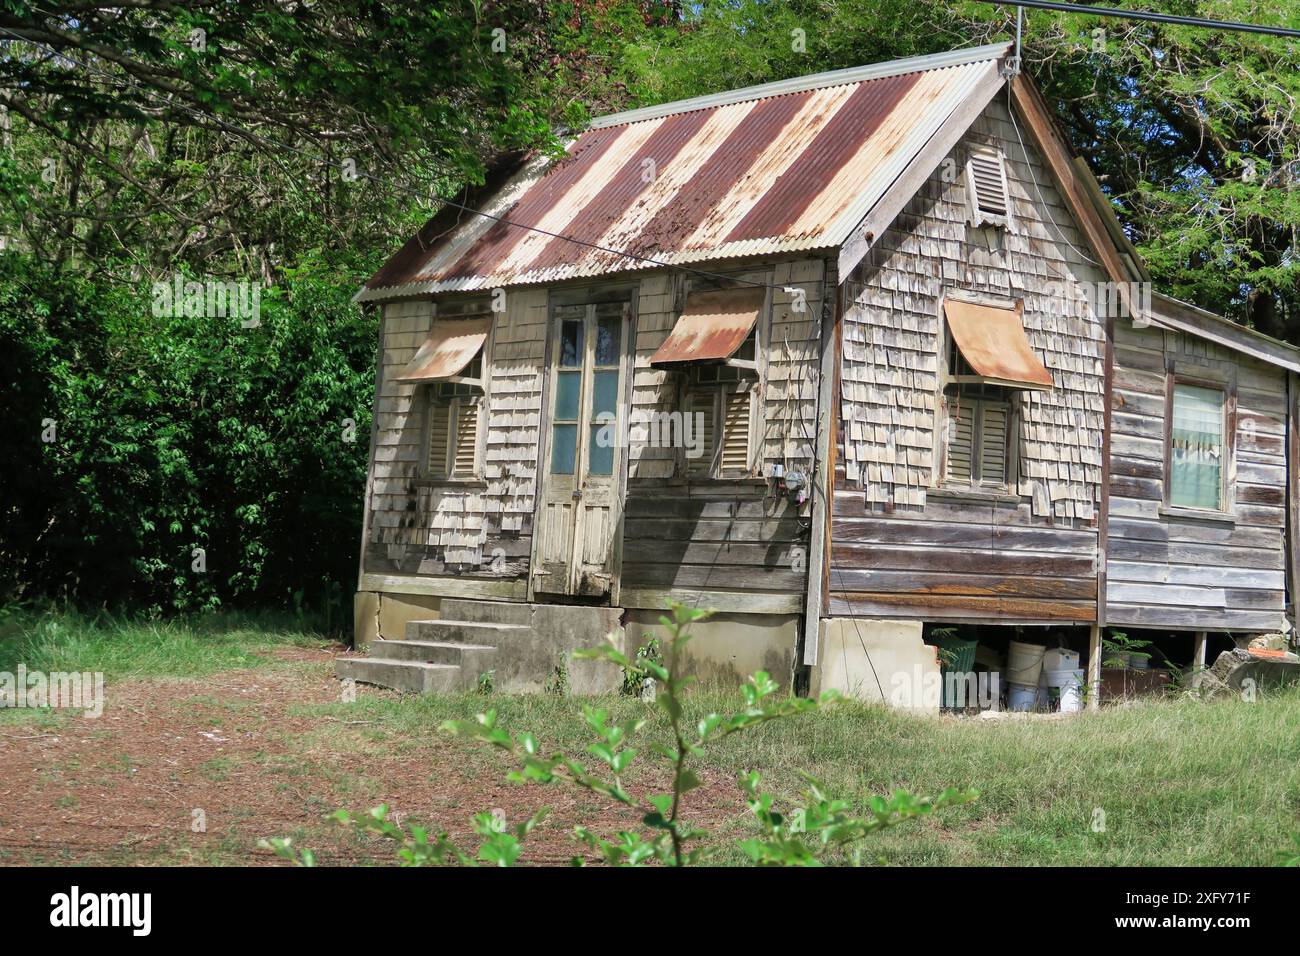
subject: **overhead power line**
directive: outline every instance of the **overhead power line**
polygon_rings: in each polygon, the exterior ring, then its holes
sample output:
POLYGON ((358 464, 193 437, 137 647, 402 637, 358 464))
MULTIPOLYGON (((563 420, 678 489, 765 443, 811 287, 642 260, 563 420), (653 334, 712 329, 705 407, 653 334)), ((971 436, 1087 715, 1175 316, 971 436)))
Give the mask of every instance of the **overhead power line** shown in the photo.
POLYGON ((1055 0, 977 0, 981 2, 996 5, 1034 8, 1092 16, 1122 18, 1186 26, 1296 38, 1300 38, 1300 29, 1296 29, 1230 21, 1216 20, 1153 12, 1094 6, 1062 2, 1055 0))

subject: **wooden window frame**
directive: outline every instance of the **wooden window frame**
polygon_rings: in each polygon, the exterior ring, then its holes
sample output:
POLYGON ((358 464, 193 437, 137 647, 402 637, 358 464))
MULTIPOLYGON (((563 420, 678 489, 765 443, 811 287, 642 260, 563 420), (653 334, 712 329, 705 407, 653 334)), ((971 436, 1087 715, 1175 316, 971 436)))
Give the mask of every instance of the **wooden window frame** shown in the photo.
POLYGON ((998 385, 986 390, 1002 393, 996 397, 985 394, 970 396, 942 394, 942 427, 938 443, 940 449, 937 472, 938 480, 933 486, 936 490, 983 493, 1009 492, 1014 486, 1014 476, 1018 473, 1017 442, 1019 416, 1012 394, 1013 390, 998 385), (947 436, 952 420, 947 406, 950 398, 962 402, 969 402, 977 411, 972 421, 972 446, 971 450, 972 472, 969 482, 948 476, 949 441, 947 436), (977 478, 976 471, 982 472, 984 441, 983 425, 984 407, 997 405, 1007 409, 1003 455, 1004 480, 996 484, 985 482, 981 474, 977 478))
POLYGON ((1015 231, 1014 225, 1013 204, 1007 173, 1007 160, 1004 151, 1000 147, 984 146, 972 146, 968 151, 965 167, 968 219, 970 225, 977 228, 988 226, 1002 227, 1011 232, 1015 231), (987 213, 980 209, 979 194, 974 169, 977 154, 993 156, 998 166, 1005 209, 1005 214, 987 213))
POLYGON ((685 375, 679 395, 678 407, 684 415, 690 413, 692 395, 711 394, 713 447, 705 449, 704 456, 710 460, 705 474, 697 471, 699 460, 687 457, 685 447, 678 447, 678 475, 693 480, 737 481, 754 479, 756 471, 756 455, 758 447, 757 398, 761 393, 758 376, 748 375, 734 381, 698 383, 692 370, 685 375), (726 397, 743 392, 748 394, 747 459, 745 468, 724 471, 722 467, 722 453, 725 443, 726 397))
MULTIPOLYGON (((928 489, 935 493, 984 498, 991 496, 1018 500, 1021 408, 1015 396, 1019 390, 1002 384, 988 383, 979 375, 954 374, 950 369, 962 359, 945 317, 944 302, 948 299, 969 302, 994 308, 1015 309, 1020 300, 973 292, 962 289, 946 289, 938 300, 939 347, 934 402, 934 429, 932 451, 933 468, 928 489), (965 391, 968 386, 976 401, 998 401, 1007 407, 1007 447, 1004 466, 1005 480, 1001 485, 985 485, 974 481, 974 467, 971 481, 950 480, 947 475, 948 459, 948 389, 955 388, 965 391), (979 393, 988 391, 998 394, 1001 398, 995 399, 979 393)), ((972 454, 977 453, 973 443, 972 454)))
POLYGON ((423 418, 421 437, 421 457, 417 474, 422 483, 443 486, 483 485, 484 481, 483 469, 488 425, 487 389, 488 377, 488 358, 493 337, 492 333, 464 371, 470 372, 477 364, 478 374, 449 376, 445 379, 421 386, 423 418), (467 404, 474 404, 478 409, 473 469, 471 474, 457 474, 454 469, 458 439, 456 423, 460 408, 467 404), (430 467, 431 443, 434 408, 445 408, 448 419, 447 457, 441 475, 430 467), (444 386, 452 386, 449 393, 444 386))
MULTIPOLYGON (((706 475, 691 469, 699 460, 688 458, 684 447, 678 447, 674 472, 676 479, 694 481, 753 481, 761 470, 761 448, 765 419, 764 397, 767 371, 766 360, 772 309, 772 296, 769 288, 749 339, 753 341, 753 359, 731 358, 711 364, 715 367, 737 370, 734 378, 723 381, 700 382, 699 375, 700 364, 681 371, 675 406, 683 415, 689 411, 691 393, 711 390, 715 395, 713 406, 715 447, 705 451, 712 458, 706 475), (736 392, 743 387, 750 393, 747 466, 745 470, 721 471, 721 454, 724 438, 725 403, 715 396, 736 392)), ((680 315, 689 293, 744 287, 755 282, 771 285, 771 275, 767 272, 749 269, 708 277, 690 277, 679 281, 675 293, 675 314, 680 315)))
POLYGON ((1180 362, 1172 355, 1166 355, 1163 454, 1163 469, 1160 513, 1167 516, 1227 520, 1235 520, 1236 439, 1238 408, 1236 370, 1222 370, 1180 362), (1172 439, 1175 392, 1177 384, 1219 391, 1224 395, 1222 424, 1223 462, 1220 472, 1220 509, 1208 509, 1172 503, 1172 439))

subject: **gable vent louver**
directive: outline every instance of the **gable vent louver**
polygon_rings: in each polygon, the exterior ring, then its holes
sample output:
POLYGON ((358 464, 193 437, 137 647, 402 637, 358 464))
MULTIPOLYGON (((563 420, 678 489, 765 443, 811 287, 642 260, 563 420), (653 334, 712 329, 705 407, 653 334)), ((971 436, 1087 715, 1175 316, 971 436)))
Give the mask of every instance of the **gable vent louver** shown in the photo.
POLYGON ((971 223, 976 226, 989 224, 1007 226, 1010 219, 1010 203, 1004 159, 1000 151, 989 149, 972 149, 967 166, 967 181, 970 198, 971 223))

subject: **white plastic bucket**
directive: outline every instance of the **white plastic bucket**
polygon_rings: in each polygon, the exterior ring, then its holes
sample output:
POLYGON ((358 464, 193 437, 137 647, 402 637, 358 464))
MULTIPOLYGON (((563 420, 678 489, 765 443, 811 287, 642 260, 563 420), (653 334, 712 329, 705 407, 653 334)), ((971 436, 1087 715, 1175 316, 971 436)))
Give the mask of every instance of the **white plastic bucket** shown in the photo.
POLYGON ((1044 671, 1057 670, 1073 670, 1078 668, 1080 663, 1080 656, 1079 652, 1063 648, 1050 648, 1045 653, 1043 659, 1043 667, 1044 671))
POLYGON ((1038 691, 1037 686, 1028 686, 1015 683, 1010 683, 1008 697, 1008 711, 1032 711, 1035 707, 1038 691))
POLYGON ((1048 687, 1056 691, 1056 695, 1059 700, 1059 709, 1061 713, 1078 713, 1081 709, 1081 689, 1084 677, 1084 671, 1079 669, 1047 670, 1046 679, 1048 687))
POLYGON ((1007 667, 1009 683, 1022 685, 1033 688, 1038 685, 1042 669, 1043 658, 1046 651, 1044 646, 1024 643, 1012 640, 1009 644, 1007 667))

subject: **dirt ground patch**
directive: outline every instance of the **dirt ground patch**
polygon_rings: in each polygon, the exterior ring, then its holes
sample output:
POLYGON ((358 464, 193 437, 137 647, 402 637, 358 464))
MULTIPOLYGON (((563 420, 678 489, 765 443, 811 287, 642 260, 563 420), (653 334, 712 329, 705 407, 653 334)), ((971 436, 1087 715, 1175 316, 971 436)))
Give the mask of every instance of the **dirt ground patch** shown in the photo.
MULTIPOLYGON (((338 702, 340 689, 331 672, 336 651, 280 647, 266 652, 277 660, 268 667, 221 672, 198 680, 162 679, 130 680, 107 685, 105 713, 95 720, 69 713, 54 721, 0 723, 0 747, 5 771, 0 784, 0 864, 196 865, 278 863, 276 856, 255 846, 260 838, 291 835, 297 844, 315 849, 320 863, 392 863, 392 847, 352 835, 321 819, 338 807, 360 810, 385 802, 403 819, 450 831, 465 848, 477 846, 468 823, 475 812, 500 808, 515 823, 545 804, 551 815, 526 844, 524 862, 565 863, 580 849, 570 836, 576 823, 610 834, 637 821, 569 788, 506 784, 507 757, 434 732, 398 741, 368 739, 366 721, 312 714, 312 706, 338 702)), ((689 795, 693 820, 722 822, 737 812, 735 780, 706 774, 705 786, 689 795)), ((363 687, 362 694, 390 693, 363 687)))

